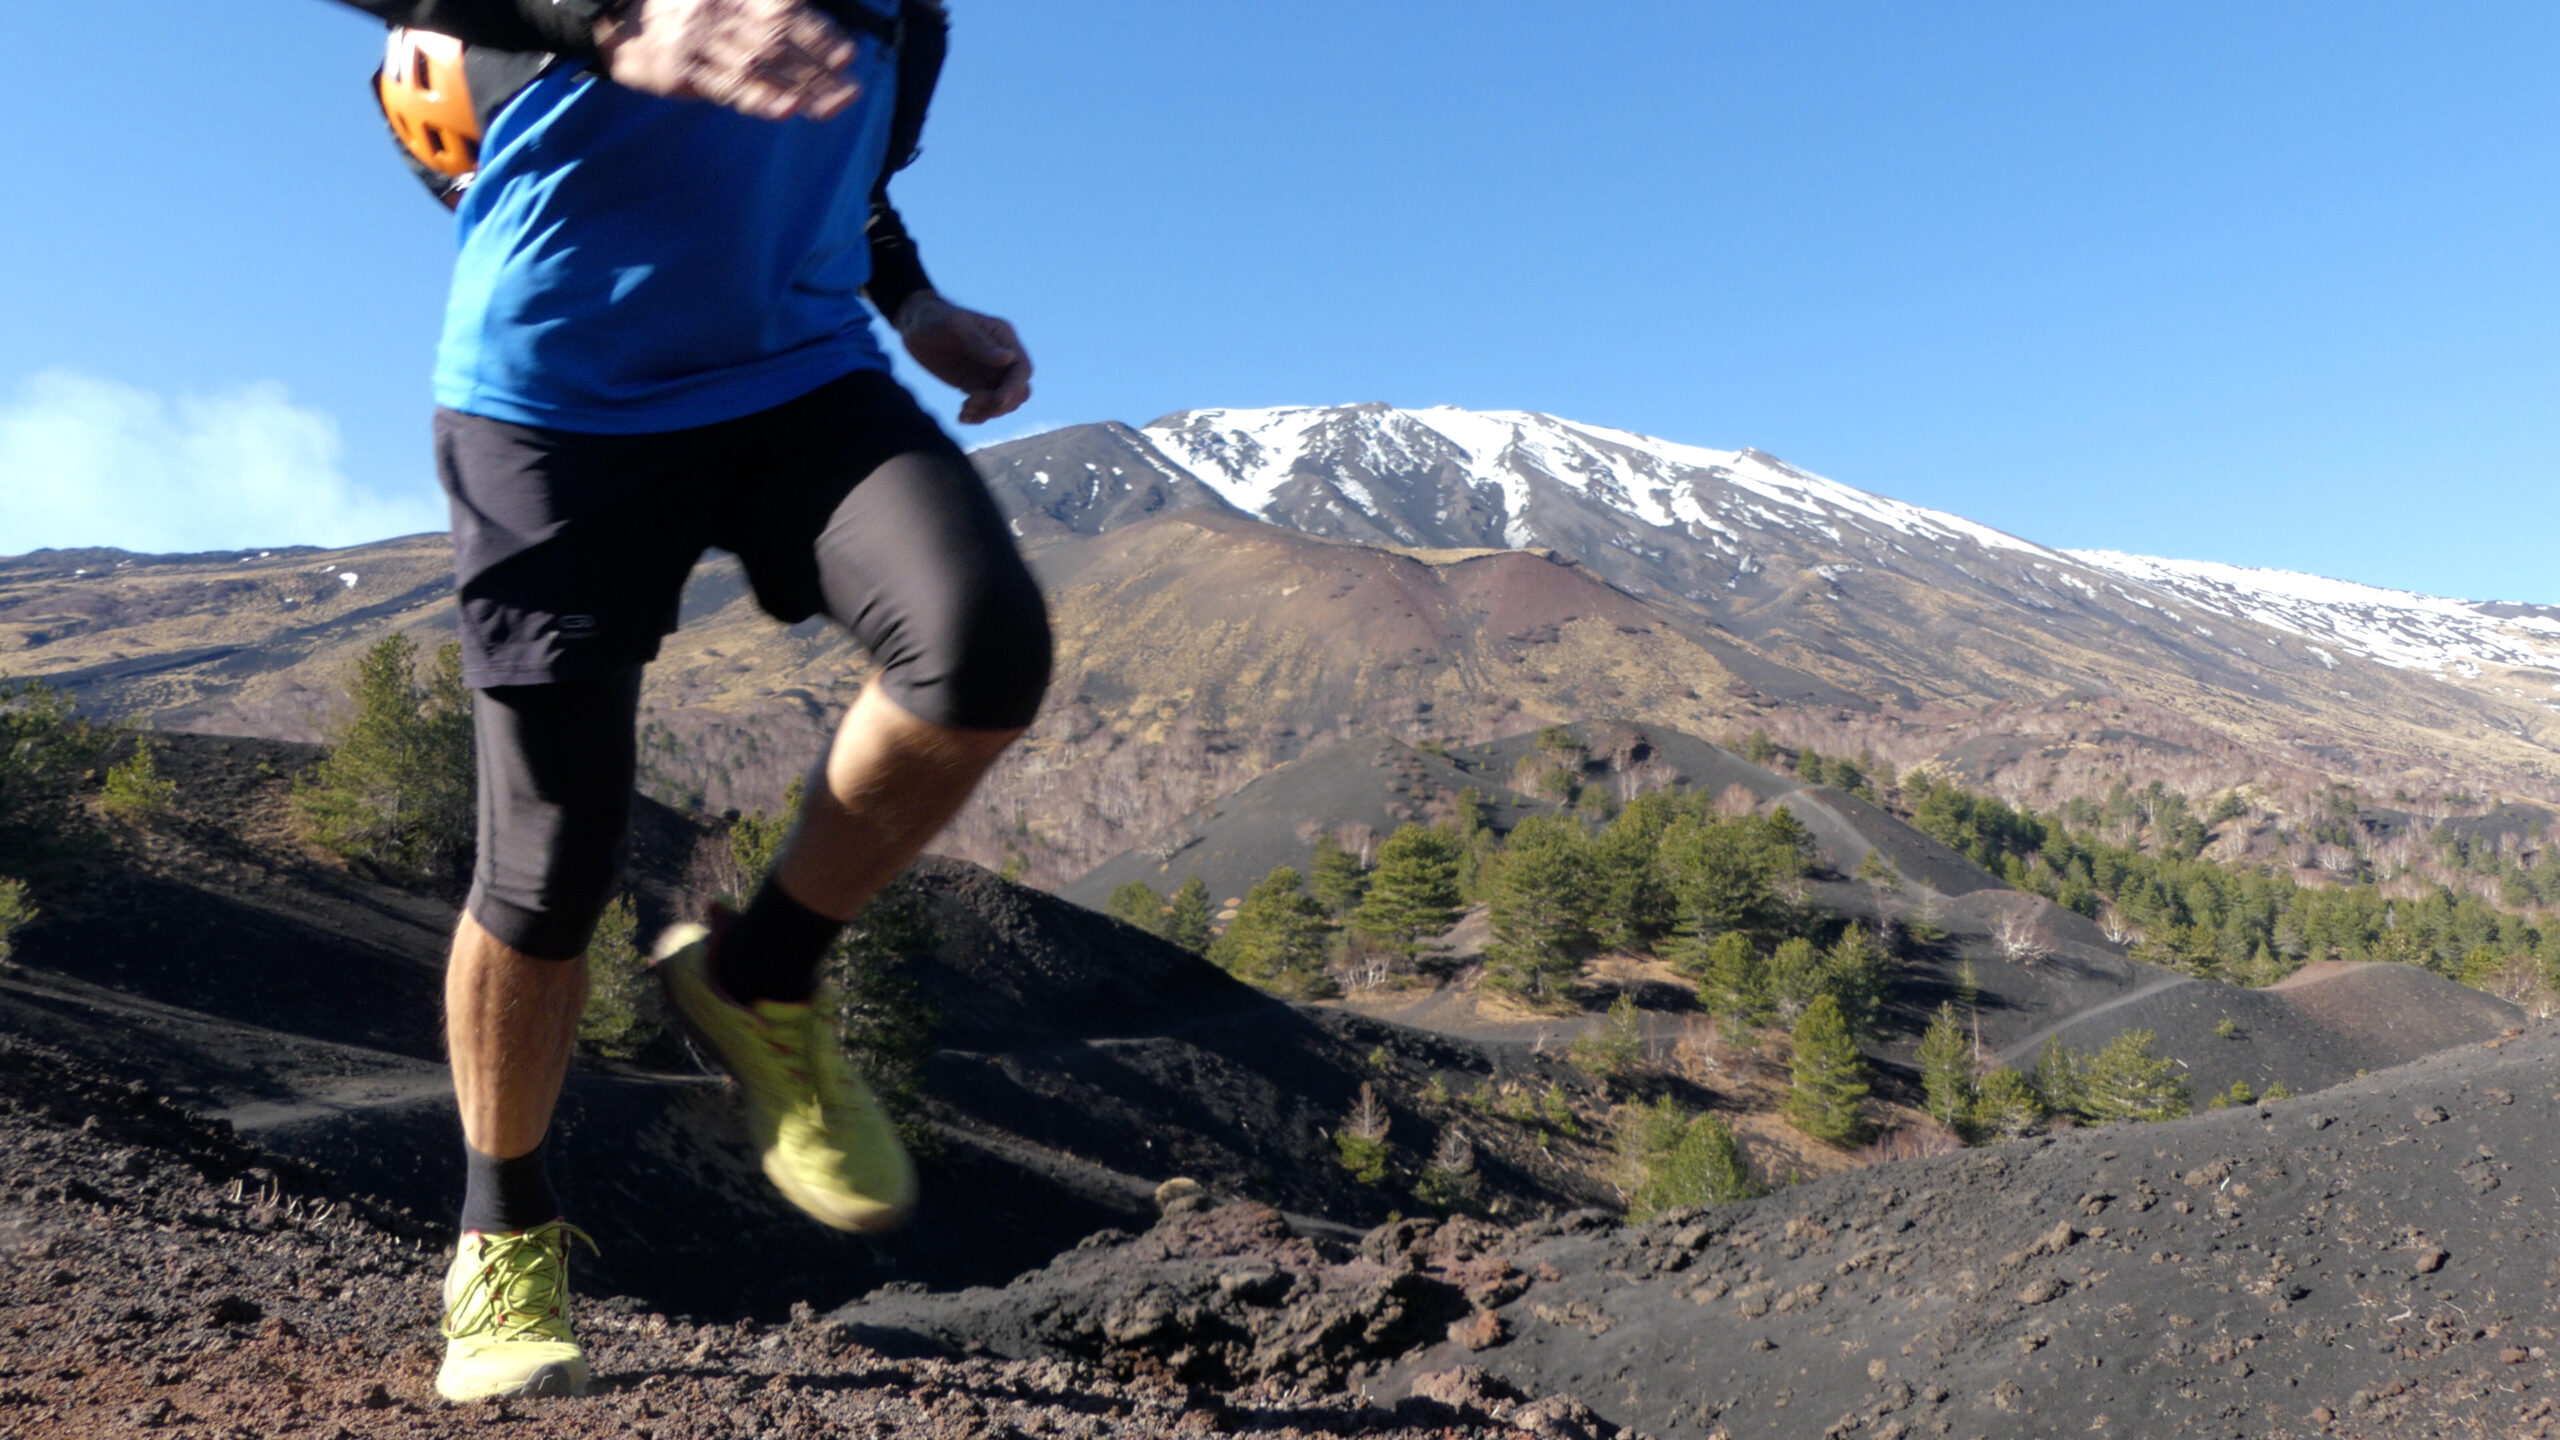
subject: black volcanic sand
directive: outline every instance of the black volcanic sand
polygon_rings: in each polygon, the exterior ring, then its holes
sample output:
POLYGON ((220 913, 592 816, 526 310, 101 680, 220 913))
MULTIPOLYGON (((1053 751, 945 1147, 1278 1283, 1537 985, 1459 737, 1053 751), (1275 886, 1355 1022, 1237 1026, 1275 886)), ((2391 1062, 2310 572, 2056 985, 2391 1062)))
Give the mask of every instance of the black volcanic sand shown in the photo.
POLYGON ((1316 1396, 1281 1384, 1212 1393, 1160 1374, 1116 1375, 1078 1362, 885 1358, 802 1306, 773 1322, 687 1323, 625 1298, 581 1300, 576 1319, 599 1389, 586 1399, 447 1405, 432 1393, 444 1235, 67 1055, 0 1034, 0 1386, 0 1440, 98 1440, 102 1437, 447 1437, 470 1434, 694 1440, 747 1436, 893 1435, 945 1440, 967 1437, 1378 1436, 1406 1440, 1497 1433, 1482 1414, 1424 1400, 1385 1408, 1347 1394, 1316 1396))
MULTIPOLYGON (((553 1133, 554 1173, 565 1204, 604 1246, 585 1271, 599 1285, 671 1311, 777 1318, 799 1301, 835 1304, 884 1284, 998 1283, 1103 1229, 1151 1224, 1155 1186, 1176 1174, 1341 1225, 1368 1226, 1409 1200, 1353 1181, 1337 1162, 1329 1135, 1369 1081, 1386 1097, 1399 1145, 1430 1147, 1448 1117, 1415 1106, 1429 1076, 1584 1084, 1555 1057, 1510 1056, 1349 1016, 1284 1006, 1152 936, 958 862, 927 860, 916 875, 940 947, 909 971, 939 1021, 925 1076, 931 1137, 919 1221, 889 1242, 814 1233, 766 1184, 745 1142, 735 1099, 670 1042, 638 1064, 574 1066, 553 1133)), ((436 1034, 449 905, 320 863, 282 838, 281 793, 307 747, 164 735, 161 769, 181 781, 181 813, 66 856, 38 895, 45 913, 0 972, 0 1027, 100 1065, 427 1220, 444 1221, 461 1193, 460 1137, 436 1034)), ((1600 1182, 1517 1127, 1488 1126, 1478 1146, 1485 1193, 1527 1214, 1605 1199, 1600 1182)), ((673 910, 700 827, 643 801, 635 877, 645 919, 673 910)))
POLYGON ((1270 1212, 1245 1204, 1173 1214, 1145 1235, 1081 1249, 1001 1290, 875 1298, 837 1313, 867 1344, 892 1349, 1074 1357, 1129 1374, 1168 1371, 1207 1383, 1354 1382, 1374 1397, 1574 1395, 1606 1421, 1667 1436, 2370 1436, 2549 1436, 2560 1427, 2560 1221, 2560 1141, 2551 1124, 2560 1030, 2454 1052, 2299 1100, 2153 1125, 2099 1129, 1841 1175, 1746 1204, 1675 1213, 1626 1229, 1592 1211, 1507 1231, 1466 1221, 1390 1225, 1354 1247, 1296 1236, 1270 1212))

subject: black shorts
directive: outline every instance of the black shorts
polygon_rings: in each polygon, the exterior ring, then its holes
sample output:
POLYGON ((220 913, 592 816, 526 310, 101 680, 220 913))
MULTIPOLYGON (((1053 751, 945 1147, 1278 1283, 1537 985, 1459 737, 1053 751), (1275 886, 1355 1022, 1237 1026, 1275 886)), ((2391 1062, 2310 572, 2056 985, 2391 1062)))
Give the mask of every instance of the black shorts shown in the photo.
POLYGON ((763 413, 696 429, 641 435, 601 435, 534 428, 446 410, 435 415, 437 469, 450 503, 465 676, 475 689, 597 679, 652 659, 677 624, 682 587, 706 548, 740 556, 762 609, 787 624, 827 612, 875 656, 890 696, 917 717, 952 728, 1007 729, 1029 724, 1045 684, 1050 650, 1044 610, 1000 512, 962 451, 888 374, 863 370, 763 413))
POLYGON ((999 730, 1028 726, 1046 689, 1051 655, 1045 608, 1002 515, 964 454, 888 374, 861 371, 759 414, 696 429, 641 435, 599 435, 534 428, 445 410, 435 415, 435 452, 451 510, 465 679, 480 691, 480 847, 470 913, 502 941, 529 954, 577 954, 609 894, 627 821, 638 672, 677 625, 682 588, 701 553, 714 546, 740 556, 762 608, 786 624, 827 613, 873 654, 885 694, 913 716, 949 728, 999 730))

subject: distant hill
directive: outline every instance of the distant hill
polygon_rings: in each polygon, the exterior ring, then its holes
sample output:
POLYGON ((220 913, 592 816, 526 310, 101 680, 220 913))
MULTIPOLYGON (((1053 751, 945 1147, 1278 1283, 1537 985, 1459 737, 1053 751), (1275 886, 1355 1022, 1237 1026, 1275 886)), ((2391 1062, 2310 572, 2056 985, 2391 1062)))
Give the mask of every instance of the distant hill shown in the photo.
MULTIPOLYGON (((1970 964, 1979 993, 1979 1033, 1987 1061, 2029 1070, 2047 1038, 2091 1052, 2129 1028, 2154 1031, 2160 1052, 2185 1068, 2200 1104, 2238 1082, 2304 1091, 2493 1036, 2525 1020, 2518 1008, 2415 966, 2319 964, 2277 988, 2243 989, 2133 960, 2091 921, 2011 887, 1942 844, 1858 797, 1753 765, 1715 745, 1669 730, 1587 724, 1569 728, 1588 756, 1586 782, 1634 789, 1673 786, 1736 799, 1764 812, 1783 805, 1814 834, 1820 870, 1808 888, 1808 903, 1832 916, 1872 924, 1880 912, 1939 940, 1912 947, 1897 975, 1886 1034, 1871 1048, 1878 1059, 1912 1076, 1917 1038, 1939 1004, 1959 997, 1958 966, 1970 964), (1870 852, 1880 852, 1903 882, 1900 892, 1880 893, 1850 878, 1870 852), (2033 955, 2014 955, 1998 938, 2005 922, 2028 924, 2038 940, 2033 955)), ((1316 836, 1383 837, 1397 824, 1443 817, 1455 792, 1471 787, 1490 800, 1489 819, 1497 831, 1556 805, 1505 785, 1538 742, 1527 736, 1432 756, 1386 741, 1341 745, 1282 766, 1184 819, 1176 848, 1115 856, 1061 893, 1095 908, 1133 878, 1164 892, 1198 873, 1216 902, 1236 898, 1277 864, 1306 869, 1316 836)), ((1410 994, 1362 996, 1355 1009, 1464 1037, 1485 1038, 1510 1030, 1427 986, 1410 994)), ((1567 1034, 1596 1023, 1588 1016, 1548 1023, 1567 1034)), ((1686 1003, 1651 995, 1669 1023, 1686 1003)))
MULTIPOLYGON (((2447 601, 2223 567, 2066 553, 1802 472, 1758 451, 1708 451, 1526 413, 1369 407, 1185 412, 1145 427, 1078 425, 976 453, 1051 596, 1061 636, 1057 682, 1042 721, 942 842, 949 853, 1062 886, 1114 854, 1170 843, 1184 817, 1269 769, 1357 734, 1472 746, 1558 722, 1615 721, 1730 739, 1760 728, 1782 743, 1925 765, 2037 804, 2155 778, 2195 795, 2246 787, 2267 816, 2266 858, 2314 863, 2298 837, 2333 780, 2358 786, 2362 804, 2458 818, 2463 796, 2560 806, 2551 691, 2560 618, 2544 607, 2447 601)), ((172 557, 49 551, 0 562, 0 666, 66 686, 92 711, 172 727, 305 740, 325 730, 353 655, 392 627, 432 642, 451 632, 445 544, 431 535, 336 551, 280 550, 172 557)), ((821 621, 781 630, 759 612, 734 561, 715 556, 699 569, 645 698, 644 761, 652 795, 690 809, 771 808, 867 673, 864 659, 821 621)))

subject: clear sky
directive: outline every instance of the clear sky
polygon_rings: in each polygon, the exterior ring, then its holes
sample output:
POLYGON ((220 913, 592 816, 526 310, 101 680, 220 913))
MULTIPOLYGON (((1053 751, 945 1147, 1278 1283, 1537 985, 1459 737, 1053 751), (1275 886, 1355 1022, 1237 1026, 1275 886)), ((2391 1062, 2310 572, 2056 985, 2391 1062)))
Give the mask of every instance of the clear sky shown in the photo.
MULTIPOLYGON (((1194 407, 1381 401, 1533 409, 1713 447, 1755 446, 1833 478, 2055 543, 2285 567, 2445 594, 2560 602, 2551 560, 2560 505, 2560 7, 2540 3, 1730 4, 1706 0, 1182 1, 954 0, 955 52, 921 162, 896 191, 945 292, 1017 320, 1041 368, 1032 406, 971 440, 1194 407)), ((426 378, 451 228, 395 161, 366 93, 379 27, 324 0, 118 0, 0 6, 0 125, 14 170, 0 245, 0 553, 74 542, 166 549, 353 540, 440 524, 426 447, 426 378)))

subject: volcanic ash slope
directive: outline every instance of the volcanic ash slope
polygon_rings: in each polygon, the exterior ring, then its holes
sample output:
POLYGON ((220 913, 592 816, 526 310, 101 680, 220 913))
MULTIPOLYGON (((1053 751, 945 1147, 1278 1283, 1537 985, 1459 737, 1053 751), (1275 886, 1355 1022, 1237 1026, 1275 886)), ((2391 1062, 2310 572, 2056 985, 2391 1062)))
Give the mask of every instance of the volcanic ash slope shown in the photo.
POLYGON ((2551 1195, 2560 1184, 2560 1142, 2549 1122, 2560 1033, 2548 1028, 2373 1075, 2306 1099, 2153 1125, 2108 1128, 1855 1172, 1744 1204, 1672 1213, 1630 1229, 1588 1211, 1508 1231, 1470 1221, 1405 1222, 1374 1232, 1357 1252, 1296 1236, 1259 1206, 1178 1210, 1147 1235, 1079 1250, 1002 1290, 874 1300, 839 1312, 866 1339, 1020 1355, 1060 1355, 1226 1382, 1349 1375, 1377 1398, 1438 1395, 1501 1413, 1520 1397, 1571 1394, 1604 1421, 1665 1436, 2229 1436, 2553 1435, 2560 1325, 2551 1195))

